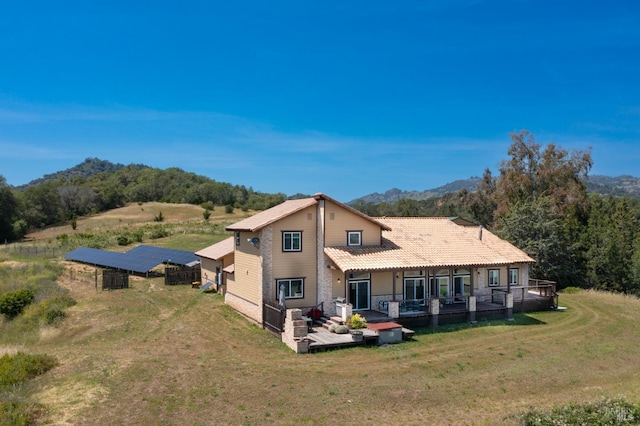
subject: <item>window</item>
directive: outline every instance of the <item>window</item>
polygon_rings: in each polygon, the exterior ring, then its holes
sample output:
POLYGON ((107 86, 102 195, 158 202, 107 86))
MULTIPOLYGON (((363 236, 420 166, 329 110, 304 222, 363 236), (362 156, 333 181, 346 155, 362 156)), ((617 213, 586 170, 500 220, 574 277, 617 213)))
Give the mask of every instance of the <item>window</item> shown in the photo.
POLYGON ((283 237, 283 251, 301 251, 301 231, 286 231, 282 233, 283 237))
POLYGON ((500 270, 498 269, 492 269, 488 270, 488 285, 491 286, 499 286, 499 282, 500 270))
POLYGON ((363 243, 361 242, 362 238, 362 231, 348 231, 347 234, 347 240, 348 246, 359 246, 363 243))
POLYGON ((515 286, 517 286, 518 285, 519 269, 515 268, 508 270, 510 271, 509 274, 510 276, 509 281, 510 285, 515 286))
POLYGON ((282 279, 276 280, 278 291, 284 285, 285 298, 287 299, 304 298, 304 278, 295 278, 291 279, 282 279))
POLYGON ((241 236, 240 232, 236 232, 235 236, 236 240, 236 246, 240 246, 240 234, 241 236))

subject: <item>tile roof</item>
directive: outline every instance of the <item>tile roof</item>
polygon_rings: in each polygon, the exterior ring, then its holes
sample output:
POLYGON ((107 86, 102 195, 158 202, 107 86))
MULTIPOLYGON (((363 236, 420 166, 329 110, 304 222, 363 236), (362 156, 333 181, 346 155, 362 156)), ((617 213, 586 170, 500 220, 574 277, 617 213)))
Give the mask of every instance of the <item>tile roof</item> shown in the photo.
POLYGON ((217 243, 196 252, 195 251, 195 255, 201 257, 216 260, 220 259, 227 255, 234 253, 235 247, 234 237, 230 237, 217 243))
POLYGON ((310 206, 317 204, 318 201, 314 198, 304 198, 306 199, 289 200, 266 210, 260 212, 250 217, 235 223, 225 228, 231 231, 247 231, 254 232, 296 212, 304 209, 310 206))
POLYGON ((227 227, 226 230, 233 231, 246 231, 255 232, 281 219, 306 208, 310 206, 318 204, 319 200, 324 199, 328 200, 355 214, 368 220, 380 226, 383 230, 388 229, 386 225, 375 219, 370 217, 363 213, 326 195, 321 193, 316 193, 313 197, 309 198, 293 200, 288 200, 280 204, 256 214, 248 218, 235 223, 227 227))
POLYGON ((392 230, 383 232, 383 242, 382 246, 328 247, 324 249, 326 255, 343 271, 416 269, 438 267, 506 265, 516 263, 530 263, 536 261, 507 241, 501 239, 486 229, 482 229, 482 239, 479 238, 479 227, 458 225, 447 218, 375 218, 392 230))

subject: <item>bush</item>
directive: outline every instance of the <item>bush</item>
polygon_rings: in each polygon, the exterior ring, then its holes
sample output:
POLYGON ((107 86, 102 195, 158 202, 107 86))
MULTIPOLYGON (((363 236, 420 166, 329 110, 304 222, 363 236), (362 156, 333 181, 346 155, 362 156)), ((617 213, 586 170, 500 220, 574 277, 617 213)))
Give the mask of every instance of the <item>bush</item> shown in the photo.
POLYGON ((333 323, 329 325, 328 330, 331 332, 335 333, 336 328, 338 325, 334 323, 333 323))
POLYGON ((38 376, 50 370, 58 364, 57 360, 53 357, 48 355, 33 355, 27 354, 20 352, 12 356, 6 354, 0 357, 0 387, 16 385, 27 380, 38 376))
POLYGON ((307 316, 314 320, 319 320, 321 317, 323 313, 323 312, 321 309, 317 308, 313 307, 315 308, 312 308, 308 311, 307 316))
POLYGON ((337 334, 345 334, 349 333, 349 327, 346 325, 338 325, 337 327, 336 325, 335 332, 337 334))
POLYGON ((205 209, 202 214, 204 219, 204 220, 208 221, 211 215, 211 211, 209 209, 205 209))
POLYGON ((38 424, 38 420, 45 414, 45 407, 41 404, 24 401, 13 398, 11 399, 0 400, 0 420, 3 424, 17 426, 28 426, 38 424))
POLYGON ((229 214, 233 213, 234 209, 235 208, 231 205, 226 205, 225 208, 225 213, 229 214))
POLYGON ((75 305, 76 301, 71 297, 64 295, 55 295, 25 309, 24 314, 21 318, 25 323, 32 324, 36 326, 49 325, 57 325, 66 318, 65 308, 75 305))
POLYGON ((12 292, 0 296, 0 313, 5 315, 9 319, 13 319, 23 311, 25 307, 32 303, 34 301, 35 297, 34 293, 28 289, 23 289, 12 292))
POLYGON ((162 227, 158 226, 153 229, 150 237, 153 239, 163 238, 168 236, 168 232, 162 227))
POLYGON ((123 246, 129 245, 131 242, 130 238, 126 235, 120 235, 117 237, 117 241, 118 245, 123 246))
POLYGON ((583 291, 583 289, 578 287, 567 287, 561 291, 563 292, 561 293, 569 294, 573 294, 578 293, 583 291))
POLYGON ((555 408, 550 411, 545 412, 538 409, 533 409, 522 415, 520 424, 525 426, 568 425, 636 425, 640 424, 640 406, 634 406, 621 398, 612 399, 604 398, 601 401, 582 404, 571 404, 555 408))
POLYGON ((347 320, 347 324, 350 328, 355 329, 361 329, 366 327, 367 325, 366 319, 362 316, 357 313, 353 315, 347 320))
POLYGON ((163 213, 160 211, 154 218, 153 220, 157 222, 162 222, 164 219, 163 213))
POLYGON ((132 235, 134 241, 139 243, 143 242, 144 232, 142 229, 137 229, 132 235))

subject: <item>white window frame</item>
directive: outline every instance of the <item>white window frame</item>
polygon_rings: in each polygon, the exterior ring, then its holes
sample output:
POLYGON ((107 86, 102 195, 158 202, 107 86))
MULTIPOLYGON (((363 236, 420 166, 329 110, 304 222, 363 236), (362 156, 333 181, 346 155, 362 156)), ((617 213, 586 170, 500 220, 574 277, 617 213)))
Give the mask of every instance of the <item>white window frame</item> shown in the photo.
POLYGON ((519 269, 517 268, 510 268, 509 277, 509 281, 511 286, 518 286, 519 278, 519 269))
POLYGON ((498 287, 500 284, 500 269, 488 269, 488 280, 487 282, 489 287, 498 287), (496 277, 495 284, 492 280, 492 276, 495 272, 495 279, 496 277))
POLYGON ((347 231, 347 245, 350 246, 361 246, 362 244, 362 231, 347 231), (352 237, 357 237, 357 242, 352 242, 352 237))
POLYGON ((304 278, 289 278, 287 279, 276 279, 276 287, 279 291, 281 283, 285 285, 285 299, 304 299, 304 278), (300 283, 301 295, 292 295, 292 285, 295 281, 300 283))
POLYGON ((302 231, 282 231, 282 252, 298 252, 302 251, 302 231), (298 239, 298 246, 297 249, 294 245, 295 238, 293 237, 297 235, 298 239), (287 248, 287 240, 289 240, 291 247, 287 248))

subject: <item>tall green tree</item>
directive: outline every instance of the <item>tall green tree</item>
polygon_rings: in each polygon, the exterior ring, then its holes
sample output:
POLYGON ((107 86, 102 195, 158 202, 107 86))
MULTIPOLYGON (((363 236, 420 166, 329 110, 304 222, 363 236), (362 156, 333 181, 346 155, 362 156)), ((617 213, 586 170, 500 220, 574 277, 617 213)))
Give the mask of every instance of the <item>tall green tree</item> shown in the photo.
POLYGON ((0 175, 0 244, 11 240, 15 237, 13 224, 17 220, 18 214, 18 201, 13 191, 6 182, 4 176, 0 175))
POLYGON ((500 234, 516 244, 538 260, 538 264, 533 268, 539 278, 558 280, 560 286, 575 285, 584 282, 584 268, 580 244, 582 230, 586 224, 588 203, 586 180, 592 165, 590 150, 568 151, 550 143, 542 150, 532 134, 525 130, 511 135, 512 143, 508 149, 509 158, 501 163, 500 175, 497 180, 495 193, 496 209, 496 226, 500 234), (548 229, 544 232, 535 232, 534 228, 527 234, 516 228, 526 226, 518 222, 523 216, 527 217, 531 214, 538 215, 548 229), (520 235, 518 241, 512 239, 514 235, 520 235), (540 216, 544 209, 548 210, 545 216, 540 216), (530 252, 533 246, 539 249, 530 252))

